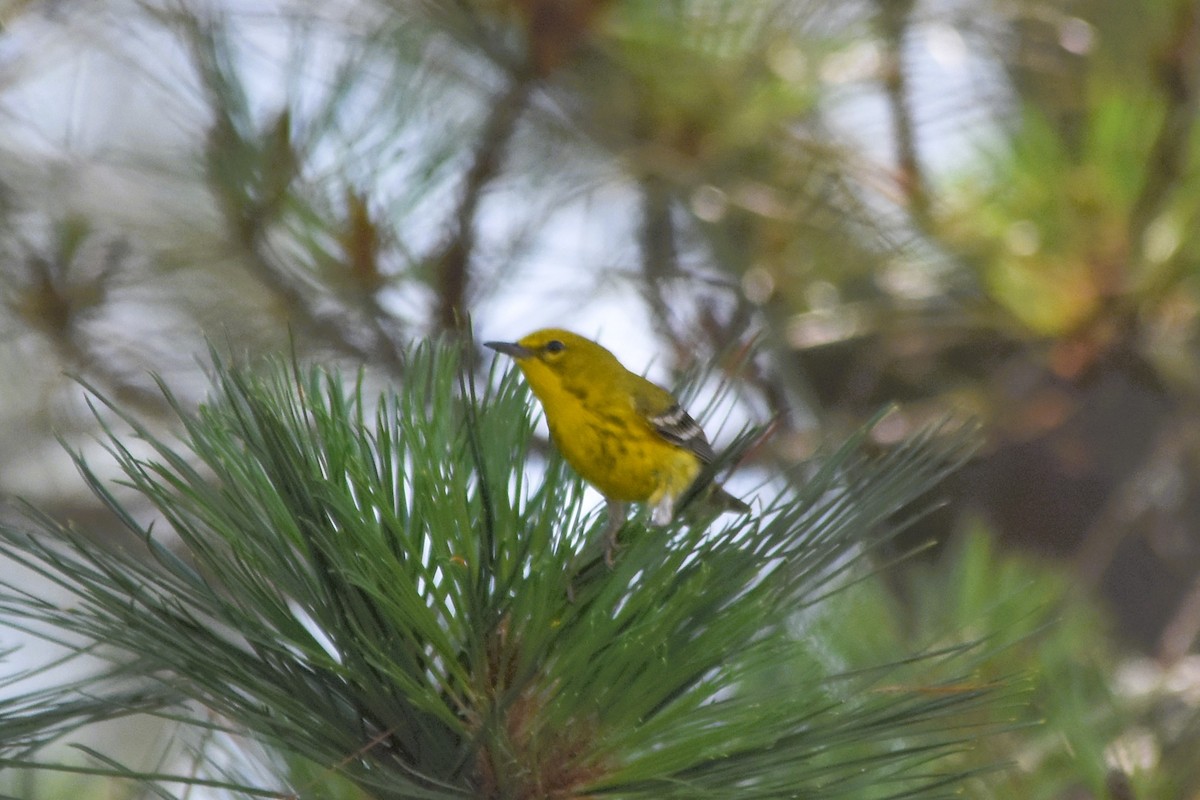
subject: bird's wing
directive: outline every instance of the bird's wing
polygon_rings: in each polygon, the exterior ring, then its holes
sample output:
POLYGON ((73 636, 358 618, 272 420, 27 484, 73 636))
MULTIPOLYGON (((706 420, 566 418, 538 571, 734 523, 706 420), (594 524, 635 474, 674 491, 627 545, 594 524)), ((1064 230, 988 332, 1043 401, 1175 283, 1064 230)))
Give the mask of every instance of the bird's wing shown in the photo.
POLYGON ((660 414, 648 416, 649 421, 657 433, 668 441, 692 452, 705 464, 714 461, 715 454, 701 427, 679 404, 675 403, 660 414))
POLYGON ((715 454, 701 427, 680 405, 670 392, 643 378, 629 373, 634 382, 633 393, 636 409, 658 435, 668 442, 692 452, 704 463, 711 463, 715 458, 715 454))

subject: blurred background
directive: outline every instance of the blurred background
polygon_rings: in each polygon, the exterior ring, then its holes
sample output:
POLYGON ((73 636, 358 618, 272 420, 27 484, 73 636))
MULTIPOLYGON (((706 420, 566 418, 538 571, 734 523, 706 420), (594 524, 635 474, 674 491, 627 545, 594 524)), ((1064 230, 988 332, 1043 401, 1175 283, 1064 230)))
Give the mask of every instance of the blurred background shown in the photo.
MULTIPOLYGON (((742 469, 761 474, 811 457, 891 403, 896 407, 873 436, 881 449, 948 413, 982 421, 984 447, 944 491, 945 506, 909 531, 905 545, 921 551, 889 574, 886 624, 900 641, 978 625, 984 636, 990 614, 1037 621, 1007 673, 1029 675, 1038 724, 997 745, 1013 768, 980 784, 980 798, 1200 798, 1200 231, 1200 130, 1200 2, 1096 0, 3 0, 0 42, 0 498, 27 501, 102 537, 110 521, 80 480, 62 443, 92 455, 97 427, 78 379, 146 419, 171 420, 155 375, 187 406, 202 399, 208 346, 248 355, 280 351, 365 371, 379 386, 404 379, 403 345, 430 336, 512 339, 549 324, 597 337, 632 367, 667 385, 704 366, 734 393, 733 419, 770 423, 770 435, 742 469)), ((22 640, 0 629, 0 651, 22 640)))

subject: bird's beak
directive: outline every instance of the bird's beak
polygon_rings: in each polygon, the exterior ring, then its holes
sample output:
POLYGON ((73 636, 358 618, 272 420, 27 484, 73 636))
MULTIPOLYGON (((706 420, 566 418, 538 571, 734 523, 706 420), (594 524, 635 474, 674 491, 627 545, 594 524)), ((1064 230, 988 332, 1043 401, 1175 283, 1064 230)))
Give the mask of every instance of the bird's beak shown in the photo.
POLYGON ((485 346, 490 348, 500 353, 508 355, 518 360, 528 358, 534 355, 533 351, 516 343, 492 341, 490 342, 484 342, 485 346))

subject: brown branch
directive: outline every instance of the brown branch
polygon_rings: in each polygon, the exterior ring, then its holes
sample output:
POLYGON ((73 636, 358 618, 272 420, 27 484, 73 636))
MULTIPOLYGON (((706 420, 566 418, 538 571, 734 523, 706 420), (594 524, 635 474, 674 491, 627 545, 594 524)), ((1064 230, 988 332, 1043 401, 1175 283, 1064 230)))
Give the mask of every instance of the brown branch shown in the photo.
POLYGON ((903 42, 915 0, 877 0, 884 47, 883 66, 883 85, 894 137, 899 187, 908 204, 910 213, 918 223, 923 224, 929 219, 930 203, 924 173, 916 142, 916 128, 909 100, 910 93, 903 58, 903 42))
POLYGON ((577 0, 573 2, 558 0, 518 0, 511 5, 522 21, 526 36, 526 49, 521 63, 508 66, 510 85, 496 101, 482 129, 473 161, 464 178, 462 193, 452 221, 449 237, 434 259, 437 300, 435 323, 438 330, 444 332, 462 331, 466 325, 471 282, 471 263, 476 247, 476 216, 484 193, 501 171, 503 158, 537 81, 560 67, 575 56, 583 42, 589 38, 601 14, 612 0, 577 0))
POLYGON ((517 123, 526 106, 535 81, 531 72, 517 71, 508 88, 495 104, 483 128, 472 164, 465 177, 461 197, 454 215, 449 241, 443 246, 435 261, 436 267, 435 287, 437 294, 436 324, 439 330, 447 332, 462 330, 466 323, 467 303, 471 280, 471 262, 476 244, 475 218, 484 192, 500 171, 505 150, 515 131, 517 123))
POLYGON ((642 293, 649 307, 651 324, 658 335, 671 344, 676 355, 684 349, 683 343, 671 324, 673 313, 663 291, 667 281, 678 274, 678 257, 675 224, 671 217, 670 195, 660 179, 647 175, 640 182, 640 211, 639 242, 641 263, 642 293))

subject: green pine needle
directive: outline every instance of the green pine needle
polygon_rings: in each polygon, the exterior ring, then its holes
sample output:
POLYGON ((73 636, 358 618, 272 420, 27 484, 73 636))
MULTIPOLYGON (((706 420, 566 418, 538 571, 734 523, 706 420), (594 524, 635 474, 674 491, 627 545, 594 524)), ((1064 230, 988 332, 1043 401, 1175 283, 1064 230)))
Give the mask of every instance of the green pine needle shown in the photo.
MULTIPOLYGON (((405 383, 375 399, 329 370, 281 364, 255 371, 215 361, 213 400, 192 413, 162 387, 182 423, 181 441, 169 443, 107 401, 99 411, 125 483, 153 506, 162 521, 153 530, 132 515, 82 457, 76 460, 84 480, 125 525, 137 546, 109 547, 30 509, 33 532, 2 531, 0 553, 71 593, 73 602, 55 606, 0 578, 0 618, 104 656, 114 665, 108 675, 26 695, 0 712, 0 764, 29 764, 41 746, 93 721, 150 712, 243 735, 379 798, 883 798, 948 796, 975 769, 960 757, 986 728, 978 713, 998 691, 971 678, 980 645, 951 646, 859 672, 830 670, 798 624, 796 614, 866 573, 864 557, 899 530, 898 511, 930 489, 970 452, 971 431, 932 430, 875 461, 861 457, 861 436, 827 457, 801 488, 781 490, 758 514, 724 520, 725 528, 627 526, 615 569, 586 567, 602 523, 586 506, 582 485, 555 458, 534 478, 526 466, 535 429, 527 394, 512 372, 479 385, 465 375, 455 349, 425 344, 408 354, 405 383)), ((170 776, 135 772, 96 756, 91 770, 168 786, 170 776)), ((175 777, 234 789, 225 775, 175 777)))

